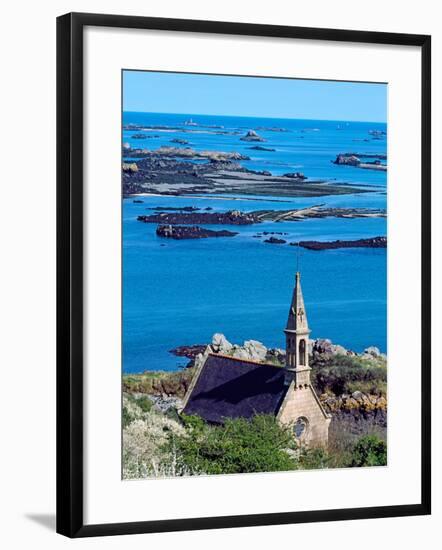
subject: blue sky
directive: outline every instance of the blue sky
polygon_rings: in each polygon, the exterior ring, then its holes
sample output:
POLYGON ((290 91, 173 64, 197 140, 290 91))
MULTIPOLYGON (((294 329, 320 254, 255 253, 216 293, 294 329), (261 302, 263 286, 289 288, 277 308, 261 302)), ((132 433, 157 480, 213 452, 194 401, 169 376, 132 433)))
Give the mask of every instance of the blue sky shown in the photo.
POLYGON ((387 112, 387 84, 377 84, 269 78, 262 78, 135 71, 123 71, 123 107, 124 111, 220 115, 283 118, 289 118, 355 121, 386 122, 387 112))

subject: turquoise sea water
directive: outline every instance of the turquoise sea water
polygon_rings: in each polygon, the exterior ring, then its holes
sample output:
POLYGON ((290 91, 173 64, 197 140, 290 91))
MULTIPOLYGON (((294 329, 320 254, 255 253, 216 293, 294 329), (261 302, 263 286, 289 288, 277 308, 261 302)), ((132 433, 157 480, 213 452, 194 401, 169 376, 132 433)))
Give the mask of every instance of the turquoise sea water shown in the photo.
MULTIPOLYGON (((214 332, 223 332, 232 343, 256 338, 269 346, 284 347, 284 330, 297 264, 297 248, 286 245, 269 245, 252 236, 260 231, 284 232, 286 241, 351 239, 386 235, 387 219, 311 219, 300 222, 265 223, 251 226, 228 228, 240 233, 233 238, 174 241, 158 238, 155 233, 156 225, 139 223, 135 218, 156 206, 193 206, 221 211, 229 210, 286 209, 321 203, 336 207, 386 208, 386 173, 333 165, 332 161, 339 152, 386 153, 386 139, 372 140, 368 130, 386 130, 386 124, 324 121, 311 121, 139 113, 124 113, 123 123, 178 126, 190 118, 202 126, 190 128, 202 133, 165 132, 154 130, 146 133, 161 137, 143 140, 132 140, 133 131, 123 131, 123 141, 152 149, 165 145, 173 138, 187 139, 193 148, 243 152, 252 158, 242 164, 250 168, 280 174, 291 171, 302 171, 309 177, 369 186, 370 193, 315 198, 253 197, 248 196, 188 197, 143 196, 143 204, 135 204, 132 199, 123 199, 123 368, 125 372, 138 372, 146 370, 174 370, 188 361, 174 356, 168 350, 180 345, 209 342, 214 332), (249 150, 252 144, 240 141, 240 135, 213 135, 214 130, 203 125, 222 125, 227 130, 245 131, 261 126, 287 128, 287 132, 256 131, 267 140, 263 145, 275 148, 275 153, 249 150)), ((317 252, 302 250, 299 258, 305 300, 312 338, 325 337, 359 352, 371 344, 386 352, 386 251, 373 249, 343 249, 317 252)))

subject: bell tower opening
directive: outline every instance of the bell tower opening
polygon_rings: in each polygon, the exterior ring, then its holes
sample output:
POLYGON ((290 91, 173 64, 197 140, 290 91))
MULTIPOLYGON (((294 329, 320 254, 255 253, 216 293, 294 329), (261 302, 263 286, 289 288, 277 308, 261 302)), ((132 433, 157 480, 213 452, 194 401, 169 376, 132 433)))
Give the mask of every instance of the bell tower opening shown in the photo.
POLYGON ((301 339, 299 342, 299 365, 301 366, 305 366, 306 362, 306 344, 305 339, 301 339))

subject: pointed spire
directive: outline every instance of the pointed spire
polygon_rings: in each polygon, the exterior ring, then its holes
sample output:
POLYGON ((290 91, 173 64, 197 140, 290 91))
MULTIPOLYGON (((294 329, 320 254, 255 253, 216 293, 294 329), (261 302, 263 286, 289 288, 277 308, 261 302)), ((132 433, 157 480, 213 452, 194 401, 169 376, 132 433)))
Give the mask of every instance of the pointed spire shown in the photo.
POLYGON ((308 323, 304 303, 300 279, 300 274, 299 270, 296 274, 296 280, 289 312, 286 328, 286 330, 293 331, 308 330, 308 323))

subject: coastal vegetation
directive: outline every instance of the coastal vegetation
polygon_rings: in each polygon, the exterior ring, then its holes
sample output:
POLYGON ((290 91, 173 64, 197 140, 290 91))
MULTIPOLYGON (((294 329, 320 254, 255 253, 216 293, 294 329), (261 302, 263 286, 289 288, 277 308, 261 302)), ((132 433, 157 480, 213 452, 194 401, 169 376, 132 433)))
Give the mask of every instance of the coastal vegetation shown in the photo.
POLYGON ((129 395, 152 395, 161 396, 165 395, 170 396, 183 397, 193 377, 194 370, 189 368, 182 370, 169 372, 163 371, 149 371, 139 374, 124 374, 122 380, 123 388, 123 392, 129 395))
POLYGON ((162 413, 145 395, 133 395, 125 393, 123 397, 123 478, 128 479, 198 475, 268 472, 345 467, 377 466, 386 465, 386 442, 378 435, 373 434, 355 438, 345 443, 332 441, 327 451, 321 448, 308 449, 297 446, 290 429, 279 424, 273 415, 257 415, 250 420, 242 419, 227 419, 224 425, 209 425, 197 416, 179 416, 174 408, 162 413))
POLYGON ((267 348, 259 342, 250 341, 241 346, 230 344, 223 335, 215 335, 211 345, 182 346, 172 352, 189 358, 188 367, 177 371, 147 371, 142 374, 123 374, 123 472, 125 478, 275 471, 322 468, 377 466, 386 464, 386 424, 387 402, 386 394, 387 372, 386 357, 375 348, 369 348, 359 355, 323 339, 313 341, 310 353, 310 364, 312 368, 312 382, 325 409, 332 413, 328 450, 298 447, 289 428, 279 425, 274 416, 258 415, 251 420, 229 419, 221 426, 208 424, 198 417, 185 416, 178 413, 184 396, 205 352, 219 353, 256 360, 283 367, 285 359, 283 350, 267 348))

